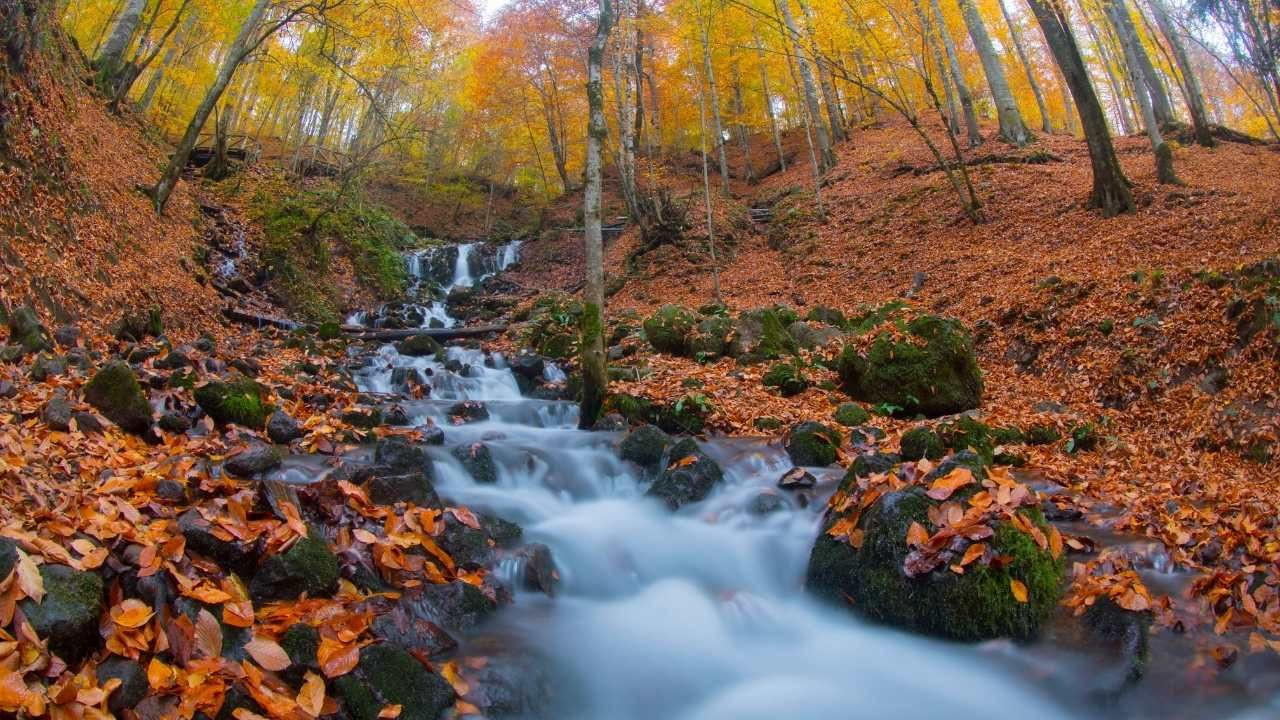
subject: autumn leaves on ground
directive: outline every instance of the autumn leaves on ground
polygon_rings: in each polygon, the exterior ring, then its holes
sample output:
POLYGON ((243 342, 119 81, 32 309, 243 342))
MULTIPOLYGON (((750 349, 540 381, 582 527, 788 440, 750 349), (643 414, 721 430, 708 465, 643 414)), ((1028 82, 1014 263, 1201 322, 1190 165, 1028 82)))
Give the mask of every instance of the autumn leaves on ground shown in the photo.
MULTIPOLYGON (((664 228, 624 225, 605 237, 610 383, 602 427, 619 431, 621 458, 656 474, 650 493, 675 509, 703 499, 722 471, 705 453, 667 435, 771 437, 796 464, 777 486, 807 503, 818 480, 802 467, 849 467, 828 500, 805 578, 809 592, 885 624, 949 640, 1037 639, 1051 619, 1112 613, 1092 626, 1177 637, 1191 676, 1205 683, 1280 652, 1280 498, 1273 483, 1279 451, 1280 155, 1275 144, 1223 141, 1213 148, 1179 144, 1173 155, 1183 185, 1157 184, 1147 136, 1115 140, 1137 210, 1109 219, 1085 205, 1092 174, 1086 144, 1065 134, 1043 134, 1021 149, 993 138, 964 154, 986 223, 971 223, 936 159, 903 120, 888 114, 853 126, 816 194, 804 129, 780 137, 790 167, 748 184, 741 147, 729 146, 730 193, 712 192, 712 240, 704 223, 702 156, 685 151, 637 161, 638 183, 666 200, 664 228), (1174 587, 1147 587, 1144 570, 1176 570, 1174 587), (866 547, 900 549, 882 565, 866 547), (983 612, 957 612, 978 596, 983 612)), ((295 177, 269 157, 216 184, 187 177, 159 216, 145 192, 168 152, 133 114, 108 114, 102 97, 46 68, 16 90, 0 179, 0 358, 0 712, 24 717, 411 718, 502 716, 518 669, 456 640, 513 599, 495 569, 518 560, 520 587, 553 595, 558 576, 544 546, 520 544, 520 527, 436 495, 427 454, 451 430, 411 423, 399 400, 425 397, 426 381, 405 379, 403 398, 358 391, 351 372, 383 343, 334 321, 380 303, 408 318, 398 251, 439 250, 438 237, 524 239, 520 262, 510 271, 435 299, 473 324, 508 327, 467 343, 523 359, 527 397, 574 400, 583 274, 580 190, 538 206, 516 190, 459 175, 446 192, 419 199, 415 183, 394 176, 369 183, 370 207, 336 197, 340 181, 295 177), (294 469, 320 481, 298 486, 265 477, 294 469), (546 362, 559 362, 568 378, 544 383, 546 362)), ((402 356, 444 358, 434 340, 408 332, 396 347, 402 356)), ((480 443, 456 456, 479 483, 494 467, 480 443)), ((618 174, 605 183, 605 222, 627 214, 618 174)), ((457 425, 489 418, 483 404, 461 403, 448 411, 457 425)), ((1141 675, 1147 650, 1124 647, 1126 667, 1141 675)), ((772 151, 771 136, 748 138, 756 160, 772 151)), ((925 122, 925 133, 942 145, 943 129, 925 122)))

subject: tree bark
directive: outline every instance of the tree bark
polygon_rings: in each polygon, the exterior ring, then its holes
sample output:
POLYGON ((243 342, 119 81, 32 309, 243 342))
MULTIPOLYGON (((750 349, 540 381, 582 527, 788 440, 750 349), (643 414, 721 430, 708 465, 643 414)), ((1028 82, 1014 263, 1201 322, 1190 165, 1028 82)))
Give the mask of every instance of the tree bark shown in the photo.
POLYGON ((1121 44, 1126 58, 1126 63, 1138 69, 1139 74, 1131 73, 1135 78, 1135 90, 1146 92, 1158 125, 1170 124, 1176 120, 1168 94, 1155 66, 1142 42, 1127 5, 1123 3, 1116 3, 1121 9, 1118 13, 1113 9, 1108 0, 1098 0, 1105 5, 1105 10, 1111 20, 1121 44))
POLYGON ((773 103, 765 54, 757 26, 753 24, 753 34, 757 58, 759 66, 764 104, 773 139, 778 156, 780 171, 786 172, 787 164, 780 131, 773 103))
POLYGON ((111 31, 109 36, 95 60, 94 65, 98 73, 100 88, 114 89, 116 78, 123 68, 125 54, 137 30, 148 0, 127 0, 111 31))
POLYGON ((1131 191, 1115 152, 1103 110, 1089 77, 1084 62, 1070 28, 1070 22, 1062 5, 1050 0, 1027 0, 1041 27, 1047 43, 1065 78, 1076 104, 1090 154, 1093 177, 1093 187, 1088 206, 1099 209, 1106 218, 1137 209, 1131 191))
POLYGON ((1143 89, 1151 87, 1153 80, 1147 76, 1149 63, 1143 64, 1141 56, 1145 52, 1139 47, 1140 41, 1130 22, 1128 30, 1124 26, 1129 10, 1124 0, 1103 0, 1104 10, 1116 28, 1130 73, 1137 89, 1135 96, 1142 114, 1145 128, 1151 143, 1156 165, 1158 182, 1165 184, 1182 184, 1174 172, 1172 158, 1172 150, 1163 140, 1160 129, 1161 123, 1154 108, 1154 96, 1143 89))
POLYGON ((983 67, 996 108, 999 122, 999 137, 1019 147, 1029 144, 1032 138, 1024 122, 1010 87, 1001 62, 991 40, 985 24, 972 0, 958 0, 962 15, 983 67))
POLYGON ((730 193, 729 176, 727 158, 725 147, 724 132, 714 71, 711 60, 709 34, 710 17, 703 19, 702 34, 702 44, 704 67, 710 93, 710 102, 714 124, 714 146, 717 151, 721 181, 721 192, 728 197, 730 193))
POLYGON ((583 295, 583 311, 580 322, 580 362, 583 375, 583 385, 579 419, 580 427, 588 429, 594 425, 600 415, 607 392, 608 377, 604 341, 604 284, 602 223, 601 219, 602 155, 607 132, 605 117, 602 74, 605 50, 613 21, 612 0, 599 0, 599 15, 596 33, 588 51, 588 75, 587 90, 589 111, 584 210, 586 273, 583 295))
POLYGON ((953 38, 947 26, 939 0, 930 0, 937 29, 945 50, 950 68, 950 74, 959 97, 965 121, 968 143, 971 148, 982 144, 983 139, 978 122, 971 92, 965 79, 953 38))
POLYGON ((820 157, 819 168, 822 173, 836 165, 830 137, 822 120, 822 115, 810 62, 799 42, 801 35, 793 17, 787 0, 778 0, 777 4, 795 52, 799 75, 802 81, 804 101, 807 107, 811 126, 815 132, 820 157))
POLYGON ((1168 43, 1181 77, 1180 85, 1192 122, 1196 143, 1204 147, 1212 147, 1216 144, 1210 132, 1203 91, 1196 70, 1190 60, 1185 47, 1175 29, 1163 0, 1148 0, 1157 25, 1168 43))
POLYGON ((1040 84, 1035 75, 1034 69, 1030 61, 1021 37, 1021 33, 1005 5, 1003 0, 997 0, 1010 33, 1010 37, 1023 68, 1029 85, 1033 93, 1036 104, 1042 120, 1041 128, 1044 133, 1053 133, 1050 115, 1044 93, 1040 84))
POLYGON ((959 136, 958 108, 952 83, 950 79, 944 51, 934 28, 931 20, 925 12, 920 0, 912 0, 913 8, 920 23, 924 41, 932 53, 939 77, 939 83, 943 87, 946 105, 946 121, 949 132, 955 137, 959 136))

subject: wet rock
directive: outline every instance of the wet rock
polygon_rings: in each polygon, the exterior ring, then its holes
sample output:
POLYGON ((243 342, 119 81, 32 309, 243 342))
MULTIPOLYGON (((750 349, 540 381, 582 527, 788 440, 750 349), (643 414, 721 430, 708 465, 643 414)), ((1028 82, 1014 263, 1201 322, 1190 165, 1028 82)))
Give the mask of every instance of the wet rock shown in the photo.
POLYGON ((517 551, 516 556, 522 560, 523 568, 520 579, 521 585, 524 589, 535 592, 540 592, 550 597, 554 597, 560 578, 552 553, 549 547, 541 543, 533 543, 517 551))
POLYGON ((617 413, 608 413, 598 419, 591 429, 595 432, 621 432, 627 430, 628 424, 626 418, 617 413))
POLYGON ((413 615, 404 604, 397 604, 387 613, 379 616, 371 623, 371 629, 374 636, 393 645, 413 648, 429 657, 438 657, 451 652, 457 648, 458 643, 449 633, 432 621, 413 615))
POLYGON ((454 424, 465 424, 486 421, 490 418, 489 411, 483 403, 472 401, 464 401, 450 407, 447 414, 454 424))
POLYGON ((715 461, 701 451, 694 440, 687 438, 675 444, 670 450, 667 468, 645 494, 662 500, 670 509, 675 510, 685 505, 704 499, 723 478, 723 471, 715 461))
POLYGON ((657 471, 661 466, 661 462, 665 453, 674 441, 667 433, 653 425, 643 425, 625 436, 618 447, 621 459, 632 462, 648 471, 657 471))
POLYGON ((900 453, 903 459, 913 461, 924 459, 937 460, 945 454, 945 449, 941 437, 934 431, 926 427, 915 427, 904 433, 900 440, 900 453))
POLYGON ((763 516, 771 514, 782 510, 786 508, 786 501, 776 493, 771 491, 764 491, 752 498, 747 507, 748 512, 754 515, 763 516))
POLYGON ((417 387, 426 387, 427 384, 426 379, 417 368, 409 367, 397 367, 392 370, 391 381, 392 387, 401 392, 405 392, 417 387))
POLYGON ((550 663, 532 653, 511 651, 509 639, 503 638, 483 638, 475 643, 475 652, 482 652, 487 661, 484 665, 468 674, 472 689, 467 696, 487 717, 543 717, 552 695, 552 683, 545 669, 550 663))
POLYGON ((1122 658, 1121 671, 1123 678, 1116 685, 1121 686, 1138 681, 1145 675, 1150 656, 1149 638, 1152 613, 1148 611, 1136 612, 1125 610, 1108 597, 1102 597, 1086 610, 1082 618, 1085 627, 1096 642, 1109 646, 1122 658))
POLYGON ((157 425, 166 432, 177 434, 184 433, 191 429, 192 423, 190 419, 181 413, 175 412, 165 412, 159 419, 157 425))
POLYGON ((850 402, 839 405, 832 418, 839 424, 848 427, 855 427, 863 425, 871 421, 870 413, 861 406, 855 403, 850 402))
POLYGON ((459 580, 446 584, 429 584, 408 590, 403 594, 400 602, 405 605, 411 616, 431 621, 447 630, 458 631, 474 627, 494 613, 497 608, 496 604, 477 587, 459 580))
POLYGON ((315 537, 306 537, 299 540, 287 552, 269 557, 260 567, 249 586, 250 595, 256 602, 265 602, 296 599, 304 593, 313 598, 330 596, 337 588, 339 576, 339 565, 337 557, 331 552, 325 542, 315 537))
MULTIPOLYGON (((950 571, 949 565, 959 560, 970 544, 961 538, 944 549, 936 567, 920 569, 910 576, 905 564, 911 551, 905 538, 912 523, 918 523, 932 533, 929 512, 940 503, 928 498, 923 487, 916 486, 883 495, 858 517, 856 527, 863 532, 863 542, 857 549, 845 539, 831 537, 827 532, 844 514, 829 511, 812 551, 806 573, 806 589, 814 594, 856 610, 868 618, 914 632, 971 642, 1003 637, 1025 640, 1034 638, 1060 598, 1063 564, 1038 547, 1032 537, 1005 521, 995 526, 995 535, 985 541, 996 554, 1010 558, 1006 566, 971 564, 962 575, 950 571), (1028 590, 1028 602, 1019 602, 1010 590, 1013 579, 1023 583, 1028 590)), ((1023 510, 1025 520, 1044 527, 1044 521, 1038 512, 1023 510)))
POLYGON ((420 507, 441 507, 441 501, 430 478, 421 470, 396 471, 384 466, 375 466, 357 474, 357 481, 366 477, 365 485, 371 501, 380 505, 394 505, 398 503, 408 503, 420 507))
POLYGON ((98 371, 85 387, 85 400, 123 430, 136 434, 144 434, 152 423, 151 407, 128 363, 118 361, 107 365, 98 371))
POLYGON ((425 451, 402 436, 390 436, 377 442, 374 449, 374 462, 388 467, 397 472, 419 471, 431 473, 432 461, 425 451))
POLYGON ((58 391, 52 395, 42 411, 41 418, 50 429, 61 432, 69 432, 73 409, 64 392, 58 391))
POLYGON ((72 412, 72 420, 79 431, 85 434, 93 434, 102 432, 104 429, 97 416, 91 413, 80 411, 72 412))
POLYGON ((820 467, 835 463, 842 438, 838 430, 824 424, 811 421, 806 421, 793 426, 787 435, 785 447, 789 457, 796 466, 805 466, 820 467))
POLYGON ((262 474, 279 467, 283 460, 281 453, 272 446, 258 445, 249 448, 229 459, 223 465, 224 471, 236 477, 249 478, 262 474))
POLYGON ((342 416, 342 420, 356 428, 368 430, 376 428, 383 424, 384 419, 382 411, 378 408, 360 407, 354 407, 343 412, 342 416))
POLYGON ((423 664, 402 648, 389 644, 374 644, 362 649, 357 667, 354 671, 335 680, 334 685, 347 711, 354 720, 379 720, 379 714, 387 705, 397 705, 401 707, 400 720, 438 720, 454 703, 455 694, 452 686, 443 678, 429 671, 423 664))
POLYGON ((474 443, 467 445, 460 445, 453 448, 452 454, 460 463, 465 471, 472 477, 475 482, 482 484, 493 484, 497 482, 498 478, 497 466, 494 460, 489 446, 483 443, 474 443))
POLYGON ((156 496, 162 500, 174 503, 180 503, 185 502, 189 499, 188 496, 186 486, 176 481, 169 479, 165 479, 158 482, 156 488, 156 496))
POLYGON ((18 606, 38 635, 47 641, 50 650, 73 666, 93 651, 99 645, 98 620, 103 608, 103 581, 96 573, 77 571, 63 565, 42 565, 39 569, 45 592, 44 598, 38 603, 30 599, 23 600, 18 606))
POLYGON ((542 357, 531 353, 523 352, 508 360, 509 370, 519 378, 523 378, 527 380, 537 382, 543 379, 546 368, 546 360, 542 357))
POLYGON ((439 544, 454 560, 460 566, 480 567, 488 564, 493 552, 488 534, 482 527, 474 528, 460 521, 450 513, 444 516, 444 528, 439 539, 439 544))
POLYGON ((908 415, 921 414, 931 417, 953 414, 977 407, 980 403, 983 387, 981 376, 969 334, 959 321, 928 315, 919 315, 907 320, 902 307, 891 305, 876 311, 864 324, 870 324, 874 338, 868 347, 864 343, 848 344, 838 360, 838 369, 845 391, 858 401, 893 406, 898 414, 908 415), (902 338, 903 331, 912 337, 902 338))
POLYGON ((114 715, 121 716, 128 709, 134 708, 146 695, 149 689, 146 673, 137 662, 117 656, 112 656, 97 666, 96 675, 100 686, 113 679, 120 680, 120 685, 109 697, 108 708, 114 715))
POLYGON ((871 475, 892 472, 894 468, 902 462, 903 458, 896 454, 888 453, 870 452, 859 455, 849 467, 846 474, 846 479, 850 477, 866 477, 871 475))
POLYGON ((516 523, 491 515, 481 514, 478 518, 484 531, 499 547, 510 548, 519 543, 523 534, 523 528, 516 523))
POLYGON ((777 483, 777 487, 787 490, 803 490, 815 487, 817 483, 816 477, 801 467, 794 467, 783 474, 777 483))
POLYGON ((741 313, 737 321, 736 332, 730 353, 745 364, 753 364, 780 359, 788 355, 795 355, 798 351, 798 346, 786 328, 797 319, 793 311, 783 306, 776 306, 768 308, 758 308, 741 313))
POLYGON ((645 337, 656 351, 683 357, 689 353, 689 342, 697 320, 696 316, 685 308, 674 305, 665 305, 643 322, 643 326, 645 337))
POLYGON ((406 426, 411 423, 411 419, 404 407, 397 404, 386 408, 383 412, 383 423, 390 426, 406 426))
POLYGON ((285 445, 304 436, 304 433, 296 420, 282 410, 276 410, 267 421, 267 433, 272 442, 285 445))
POLYGON ((246 577, 252 574, 257 561, 257 547, 234 540, 223 540, 214 533, 212 524, 193 508, 185 512, 179 517, 178 526, 185 539, 188 550, 208 558, 229 570, 246 577))
POLYGON ((400 354, 412 357, 421 357, 442 355, 444 351, 443 347, 433 337, 425 335, 415 335, 397 343, 396 348, 400 354))
POLYGON ((421 436, 421 441, 424 445, 433 446, 442 446, 445 441, 445 434, 443 429, 433 424, 428 426, 419 426, 417 429, 421 436))
POLYGON ((261 429, 265 422, 267 412, 266 399, 266 390, 255 381, 242 375, 236 375, 225 381, 214 381, 197 388, 194 393, 197 403, 219 425, 235 424, 254 429, 261 429))
POLYGON ((155 362, 155 367, 162 370, 176 370, 190 367, 192 363, 189 356, 185 352, 174 349, 169 352, 155 362))

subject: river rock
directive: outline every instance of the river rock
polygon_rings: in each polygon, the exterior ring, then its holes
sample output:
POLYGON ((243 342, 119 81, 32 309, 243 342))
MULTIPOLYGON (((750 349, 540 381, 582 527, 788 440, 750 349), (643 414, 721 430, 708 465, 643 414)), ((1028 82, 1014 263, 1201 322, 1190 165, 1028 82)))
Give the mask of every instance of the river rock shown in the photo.
POLYGON ((868 423, 871 419, 870 413, 861 406, 856 403, 848 402, 838 406, 832 418, 839 424, 846 427, 856 427, 868 423))
POLYGON ((776 484, 779 488, 787 490, 803 490, 810 489, 816 486, 817 480, 813 474, 801 467, 794 467, 783 474, 776 484))
POLYGON ((386 466, 379 465, 362 470, 356 477, 357 483, 363 479, 371 501, 380 505, 393 505, 397 503, 410 503, 419 507, 441 507, 441 501, 430 478, 421 469, 398 471, 386 466))
MULTIPOLYGON (((192 508, 183 513, 178 520, 178 528, 185 538, 187 549, 215 561, 225 568, 246 577, 252 574, 257 562, 257 546, 234 540, 223 540, 213 533, 213 526, 196 509, 192 508)), ((181 496, 185 500, 185 490, 181 496)))
POLYGON ((445 584, 427 584, 405 591, 400 601, 412 616, 432 621, 447 630, 457 631, 472 628, 493 614, 498 606, 478 588, 468 583, 459 580, 445 584))
POLYGON ((917 427, 909 430, 903 434, 900 440, 900 453, 903 459, 913 461, 924 459, 935 460, 941 458, 946 452, 942 438, 934 431, 926 427, 917 427))
POLYGON ((249 585, 250 596, 257 602, 266 602, 295 599, 304 593, 313 598, 330 596, 337 588, 339 576, 339 562, 323 540, 316 537, 304 537, 297 541, 287 552, 269 557, 260 567, 249 585))
POLYGON ((46 596, 38 603, 30 599, 23 600, 18 606, 39 637, 47 641, 50 650, 68 663, 74 665, 94 650, 101 640, 98 630, 99 617, 103 608, 103 581, 96 573, 74 570, 66 565, 41 565, 39 569, 46 596))
POLYGON ((117 716, 122 716, 126 710, 134 708, 146 695, 149 689, 146 673, 137 662, 117 656, 112 656, 97 666, 96 676, 100 685, 117 678, 121 683, 119 687, 113 691, 108 701, 108 709, 117 716))
POLYGON ((265 422, 267 410, 265 388, 255 381, 243 375, 233 375, 224 381, 220 380, 211 382, 196 389, 194 395, 197 402, 204 411, 219 425, 235 424, 254 429, 262 428, 265 422))
POLYGON ((474 443, 465 445, 459 445, 453 448, 452 454, 461 464, 464 470, 479 484, 493 484, 497 482, 498 478, 497 466, 494 460, 489 446, 484 443, 474 443))
POLYGON ((793 426, 788 433, 785 442, 785 448, 793 464, 800 467, 823 467, 833 464, 837 458, 842 439, 839 431, 822 423, 807 421, 793 426))
POLYGON ((423 334, 412 336, 397 343, 396 348, 400 354, 412 357, 422 357, 443 355, 444 349, 436 340, 428 335, 423 334))
POLYGON ((336 679, 334 685, 347 711, 354 720, 379 720, 380 713, 387 705, 398 705, 401 709, 399 720, 438 720, 454 703, 455 693, 449 682, 431 671, 402 647, 383 643, 367 646, 360 651, 360 658, 355 670, 336 679))
POLYGON ((49 338, 48 332, 40 322, 38 317, 33 308, 25 305, 16 308, 9 314, 7 324, 9 331, 9 347, 16 349, 15 357, 20 357, 30 354, 52 350, 52 345, 49 338))
POLYGON ((673 442, 672 437, 659 428, 653 425, 643 425, 625 436, 619 446, 620 457, 624 460, 632 462, 648 471, 657 471, 661 466, 661 462, 664 455, 673 442))
POLYGON ((845 392, 858 401, 892 406, 895 413, 908 416, 919 414, 931 417, 953 414, 977 407, 981 401, 983 385, 980 371, 969 333, 959 321, 923 314, 909 318, 903 306, 887 306, 873 314, 870 332, 875 334, 869 346, 864 343, 849 343, 838 359, 838 369, 845 392))
POLYGON ((130 366, 124 362, 118 361, 107 365, 99 370, 85 387, 85 400, 123 430, 139 435, 146 432, 152 421, 151 407, 130 366))
POLYGON ((689 342, 697 320, 696 316, 685 308, 675 305, 665 305, 644 321, 643 326, 645 337, 656 351, 672 355, 683 356, 689 354, 689 342))
POLYGON ((670 509, 675 510, 685 505, 704 499, 723 478, 723 472, 717 463, 699 449, 696 441, 686 438, 675 444, 670 450, 667 468, 648 490, 647 495, 661 499, 670 509))
POLYGON ((402 436, 390 436, 377 442, 374 449, 374 459, 375 463, 386 466, 397 472, 421 471, 429 473, 432 467, 432 462, 426 452, 402 436))
POLYGON ((460 521, 449 512, 443 519, 444 529, 438 540, 441 546, 459 566, 481 567, 487 564, 492 554, 488 535, 483 528, 473 528, 460 521))
POLYGON ((520 577, 521 584, 524 589, 536 592, 540 592, 550 597, 554 597, 560 578, 552 553, 549 547, 541 543, 533 543, 515 552, 516 557, 520 559, 523 565, 523 570, 520 577))
POLYGON ((483 403, 475 401, 463 401, 455 404, 448 409, 448 415, 453 424, 465 424, 486 421, 490 419, 490 413, 483 403))
POLYGON ((226 461, 223 466, 224 471, 234 476, 242 478, 250 478, 270 471, 282 465, 283 458, 280 452, 272 446, 264 445, 257 445, 248 448, 226 461))
POLYGON ((891 472, 904 459, 899 455, 890 453, 868 452, 858 456, 847 470, 845 478, 854 477, 865 477, 874 474, 891 472))
POLYGON ((736 331, 730 352, 743 364, 753 364, 780 359, 787 355, 795 355, 798 351, 798 346, 786 328, 796 320, 795 313, 788 308, 780 306, 743 311, 737 320, 736 331))
POLYGON ((297 422, 288 414, 282 410, 276 410, 267 421, 267 433, 272 442, 279 444, 286 445, 304 436, 304 433, 297 422))

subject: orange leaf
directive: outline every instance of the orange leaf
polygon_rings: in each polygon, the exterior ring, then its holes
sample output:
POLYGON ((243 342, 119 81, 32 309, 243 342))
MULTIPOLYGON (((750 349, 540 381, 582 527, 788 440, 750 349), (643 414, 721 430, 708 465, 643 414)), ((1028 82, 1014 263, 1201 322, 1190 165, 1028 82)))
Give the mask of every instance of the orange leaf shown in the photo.
POLYGON ((37 603, 41 602, 45 594, 43 579, 35 562, 20 548, 16 548, 17 559, 16 568, 18 586, 24 595, 37 603))
POLYGON ((154 613, 148 606, 136 599, 128 599, 111 609, 111 617, 115 624, 127 629, 135 629, 143 626, 153 617, 154 613))
POLYGON ((231 627, 248 628, 253 626, 255 615, 253 606, 251 601, 242 601, 238 602, 228 602, 223 607, 223 623, 231 627))
POLYGON ((987 547, 985 543, 973 543, 966 551, 960 563, 963 566, 967 566, 980 558, 985 554, 987 547))
POLYGON ((314 717, 318 717, 322 714, 325 698, 325 683, 323 678, 311 672, 306 672, 304 683, 297 696, 296 701, 300 708, 314 717))
POLYGON ((1010 583, 1011 590, 1014 597, 1019 603, 1028 603, 1028 591, 1025 585, 1021 581, 1011 578, 1010 583))
POLYGON ((246 651, 263 669, 280 672, 292 665, 289 657, 280 645, 269 639, 256 636, 244 646, 246 651))
POLYGON ((930 498, 940 501, 945 501, 958 489, 974 482, 973 473, 966 467, 957 467, 946 475, 934 481, 927 494, 930 498))
POLYGON ((1053 558, 1057 559, 1061 557, 1063 553, 1063 542, 1062 535, 1056 527, 1051 525, 1049 532, 1049 544, 1051 553, 1053 558))
POLYGON ((381 720, 393 720, 399 717, 402 711, 402 706, 397 704, 395 705, 389 705, 382 708, 377 717, 381 720))
POLYGON ((323 637, 317 652, 317 658, 325 677, 332 678, 342 676, 354 669, 359 659, 359 649, 357 645, 344 643, 332 638, 323 637))
POLYGON ((202 609, 198 613, 195 625, 195 633, 196 647, 205 657, 216 658, 221 655, 223 639, 221 628, 216 618, 208 610, 202 609))
POLYGON ((908 545, 915 546, 923 546, 928 542, 930 536, 927 530, 917 522, 913 521, 908 530, 906 538, 908 545))

